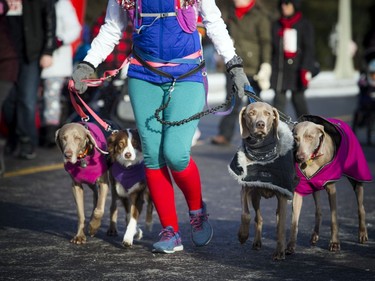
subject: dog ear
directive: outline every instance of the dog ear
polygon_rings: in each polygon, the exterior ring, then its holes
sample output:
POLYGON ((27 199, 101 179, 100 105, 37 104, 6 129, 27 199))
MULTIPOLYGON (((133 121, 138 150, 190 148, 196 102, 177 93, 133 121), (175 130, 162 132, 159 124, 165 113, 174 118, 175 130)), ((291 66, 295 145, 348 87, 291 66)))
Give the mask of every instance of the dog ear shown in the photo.
POLYGON ((240 112, 239 115, 239 124, 241 137, 244 139, 248 138, 250 136, 250 132, 248 127, 246 123, 245 117, 246 109, 248 107, 243 107, 240 112))
POLYGON ((277 138, 278 139, 279 139, 278 132, 279 118, 279 114, 278 110, 274 107, 272 108, 274 117, 273 124, 274 133, 277 138))
POLYGON ((109 153, 103 150, 98 146, 96 141, 94 137, 92 136, 91 132, 87 129, 85 129, 86 133, 86 135, 89 140, 94 146, 95 148, 103 154, 107 154, 109 153))
POLYGON ((116 137, 117 137, 118 133, 118 131, 115 131, 110 134, 111 135, 107 138, 107 142, 108 152, 112 161, 114 161, 115 149, 114 145, 116 137))
POLYGON ((60 129, 58 129, 57 131, 56 129, 55 136, 55 142, 58 147, 61 151, 63 151, 60 141, 59 135, 60 129))
POLYGON ((319 137, 323 136, 324 137, 326 133, 325 132, 324 126, 319 124, 316 124, 318 130, 320 131, 321 135, 319 135, 319 137))

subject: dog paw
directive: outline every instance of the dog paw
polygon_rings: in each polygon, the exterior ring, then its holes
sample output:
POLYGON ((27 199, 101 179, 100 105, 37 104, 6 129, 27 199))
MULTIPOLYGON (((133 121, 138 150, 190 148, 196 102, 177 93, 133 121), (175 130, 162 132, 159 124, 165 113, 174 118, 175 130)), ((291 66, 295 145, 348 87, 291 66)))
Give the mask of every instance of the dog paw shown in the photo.
POLYGON ((122 243, 125 248, 131 248, 133 244, 133 241, 125 240, 123 240, 122 243))
POLYGON ((101 220, 100 219, 96 219, 94 218, 90 221, 89 226, 89 235, 92 237, 96 234, 101 224, 101 220))
POLYGON ((285 251, 275 251, 272 257, 273 261, 278 261, 285 260, 285 251))
POLYGON ((143 236, 143 231, 139 228, 137 228, 137 232, 135 233, 134 238, 138 240, 141 240, 143 236))
POLYGON ((112 227, 108 228, 107 232, 107 236, 111 236, 115 237, 113 236, 118 236, 118 233, 116 228, 110 228, 112 227))
POLYGON ((260 250, 262 246, 262 242, 260 241, 254 241, 252 245, 252 249, 255 250, 260 250))
POLYGON ((340 250, 340 243, 338 242, 332 242, 332 240, 329 244, 329 251, 334 252, 339 252, 340 250))
POLYGON ((359 243, 364 244, 368 241, 368 236, 367 231, 360 231, 359 234, 358 239, 359 243))
POLYGON ((87 241, 86 236, 84 235, 77 235, 73 237, 70 241, 71 243, 79 245, 81 244, 85 244, 87 241))
POLYGON ((286 255, 291 255, 295 254, 295 247, 296 249, 295 245, 289 245, 289 243, 285 251, 286 255))
POLYGON ((311 236, 310 243, 312 246, 315 246, 317 243, 319 239, 319 234, 315 232, 313 232, 311 236))

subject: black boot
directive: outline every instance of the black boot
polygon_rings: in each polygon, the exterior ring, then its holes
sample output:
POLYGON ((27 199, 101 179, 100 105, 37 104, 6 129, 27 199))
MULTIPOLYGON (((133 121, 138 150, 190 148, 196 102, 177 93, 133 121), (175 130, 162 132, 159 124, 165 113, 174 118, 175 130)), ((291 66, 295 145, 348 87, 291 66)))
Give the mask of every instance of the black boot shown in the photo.
POLYGON ((18 157, 22 159, 29 160, 35 159, 36 157, 35 147, 32 142, 29 138, 21 137, 20 140, 19 144, 20 146, 18 157))

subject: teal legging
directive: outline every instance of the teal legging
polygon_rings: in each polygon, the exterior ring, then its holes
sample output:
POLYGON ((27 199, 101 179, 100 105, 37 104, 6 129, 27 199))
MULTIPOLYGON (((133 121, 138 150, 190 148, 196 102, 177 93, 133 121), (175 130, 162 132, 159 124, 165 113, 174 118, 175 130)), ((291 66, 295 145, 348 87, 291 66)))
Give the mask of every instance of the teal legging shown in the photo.
MULTIPOLYGON (((175 171, 181 171, 186 168, 190 160, 191 146, 193 136, 198 125, 199 120, 194 120, 179 126, 172 126, 164 125, 157 121, 154 116, 155 110, 167 101, 170 83, 162 84, 155 84, 133 78, 129 78, 129 94, 135 117, 137 127, 141 138, 144 157, 146 167, 152 169, 157 169, 167 165, 170 168, 175 171)), ((180 121, 202 111, 205 101, 205 92, 203 83, 193 82, 178 82, 175 86, 174 90, 171 94, 171 100, 167 108, 160 112, 161 120, 172 121, 180 121)))

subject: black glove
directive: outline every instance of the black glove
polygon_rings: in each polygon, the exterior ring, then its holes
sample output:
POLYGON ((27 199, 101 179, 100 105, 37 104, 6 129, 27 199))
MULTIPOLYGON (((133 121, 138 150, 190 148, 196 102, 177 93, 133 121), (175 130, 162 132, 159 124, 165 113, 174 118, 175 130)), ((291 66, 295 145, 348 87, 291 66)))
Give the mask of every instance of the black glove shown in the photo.
POLYGON ((86 62, 80 62, 75 70, 72 75, 72 78, 74 82, 74 88, 77 90, 79 94, 83 94, 87 89, 87 84, 88 83, 80 81, 82 80, 90 78, 93 73, 94 75, 95 69, 90 63, 86 62))
POLYGON ((250 83, 246 75, 243 70, 243 60, 238 56, 234 56, 231 60, 226 63, 226 67, 227 71, 231 76, 231 77, 233 84, 234 89, 237 93, 238 96, 241 100, 244 95, 244 89, 245 85, 249 85, 250 87, 250 83))

